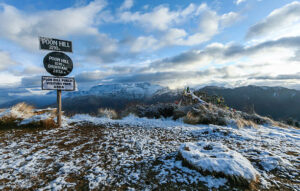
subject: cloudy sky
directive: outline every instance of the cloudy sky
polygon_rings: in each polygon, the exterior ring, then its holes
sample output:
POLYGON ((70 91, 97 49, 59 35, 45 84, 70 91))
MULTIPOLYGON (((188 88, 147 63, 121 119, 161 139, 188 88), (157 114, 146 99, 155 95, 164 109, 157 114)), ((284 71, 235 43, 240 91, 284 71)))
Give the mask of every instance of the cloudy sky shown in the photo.
POLYGON ((300 2, 285 0, 186 0, 127 0, 123 1, 87 0, 45 0, 41 1, 31 0, 0 0, 0 89, 22 93, 23 89, 31 93, 40 89, 41 75, 49 75, 43 67, 43 58, 48 52, 39 49, 38 40, 39 36, 71 40, 73 44, 73 53, 69 54, 74 63, 74 70, 69 76, 75 77, 80 89, 85 89, 93 85, 104 83, 143 82, 149 82, 173 88, 188 86, 216 85, 230 87, 242 86, 252 84, 256 85, 281 86, 300 89, 300 2))

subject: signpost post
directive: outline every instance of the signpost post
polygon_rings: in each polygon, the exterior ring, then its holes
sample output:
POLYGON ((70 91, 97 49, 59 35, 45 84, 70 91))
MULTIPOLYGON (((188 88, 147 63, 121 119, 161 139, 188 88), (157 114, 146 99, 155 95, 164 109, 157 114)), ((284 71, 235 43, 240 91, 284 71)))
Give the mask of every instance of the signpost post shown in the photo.
POLYGON ((61 93, 61 90, 57 90, 57 102, 58 106, 57 111, 57 123, 58 127, 61 127, 61 123, 62 109, 61 93))
POLYGON ((75 78, 60 77, 68 75, 72 71, 73 67, 73 63, 70 57, 62 52, 72 52, 72 42, 70 41, 41 37, 39 38, 40 44, 40 49, 45 50, 51 50, 56 52, 51 52, 44 57, 43 62, 45 68, 48 72, 55 76, 42 76, 42 90, 57 90, 57 126, 61 127, 62 103, 61 96, 62 91, 75 91, 75 78))

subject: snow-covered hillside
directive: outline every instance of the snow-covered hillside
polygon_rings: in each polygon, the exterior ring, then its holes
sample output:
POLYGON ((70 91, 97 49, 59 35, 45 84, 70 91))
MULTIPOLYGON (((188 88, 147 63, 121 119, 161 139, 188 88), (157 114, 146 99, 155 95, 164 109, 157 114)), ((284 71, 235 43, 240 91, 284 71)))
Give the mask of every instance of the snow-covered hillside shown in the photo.
MULTIPOLYGON (((180 190, 187 189, 204 190, 216 188, 225 190, 246 189, 245 182, 240 182, 237 178, 232 179, 232 175, 239 177, 253 184, 247 186, 254 190, 299 190, 300 174, 300 130, 292 128, 282 128, 274 126, 257 126, 257 128, 244 128, 238 129, 231 126, 203 125, 190 125, 168 119, 148 119, 129 116, 119 120, 94 117, 87 115, 76 115, 69 118, 63 117, 63 128, 47 129, 26 129, 0 130, 0 189, 12 190, 16 189, 27 190, 82 190, 86 189, 95 190, 180 190)), ((26 116, 23 125, 38 119, 34 116, 30 117, 26 116)))

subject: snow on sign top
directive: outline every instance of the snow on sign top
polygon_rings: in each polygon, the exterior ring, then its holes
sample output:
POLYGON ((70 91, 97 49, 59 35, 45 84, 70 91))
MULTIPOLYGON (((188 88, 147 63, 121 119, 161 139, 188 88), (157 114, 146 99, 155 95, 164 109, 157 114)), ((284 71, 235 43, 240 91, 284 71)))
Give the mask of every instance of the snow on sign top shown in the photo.
POLYGON ((41 37, 39 38, 40 44, 40 49, 47 50, 56 51, 69 52, 73 52, 72 49, 72 42, 70 41, 55 39, 45 37, 41 37))

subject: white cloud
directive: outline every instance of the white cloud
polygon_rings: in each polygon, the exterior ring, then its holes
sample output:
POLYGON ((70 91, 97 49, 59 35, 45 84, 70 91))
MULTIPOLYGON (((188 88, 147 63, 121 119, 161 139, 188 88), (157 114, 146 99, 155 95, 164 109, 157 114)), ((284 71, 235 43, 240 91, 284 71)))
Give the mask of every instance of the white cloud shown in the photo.
POLYGON ((248 30, 246 37, 248 39, 252 39, 262 37, 269 39, 270 39, 271 36, 273 39, 285 37, 283 36, 295 36, 300 35, 300 2, 296 1, 295 1, 271 12, 265 19, 254 25, 248 30))
POLYGON ((36 75, 45 73, 45 69, 43 67, 32 65, 28 66, 26 66, 22 72, 21 74, 24 75, 36 75))
POLYGON ((20 86, 21 80, 22 78, 20 76, 16 76, 10 73, 6 72, 0 72, 0 88, 4 88, 17 87, 19 84, 20 86))
POLYGON ((270 41, 247 47, 240 45, 230 43, 225 45, 218 43, 209 44, 204 50, 191 50, 173 57, 167 58, 153 62, 147 67, 140 71, 147 72, 179 72, 177 71, 185 72, 200 71, 204 68, 218 68, 225 65, 225 66, 230 65, 227 70, 223 70, 217 75, 221 75, 224 78, 233 80, 236 78, 240 78, 240 80, 246 80, 249 76, 262 75, 271 75, 292 74, 296 71, 300 71, 300 64, 299 60, 293 58, 298 57, 300 45, 300 37, 295 37, 293 38, 285 38, 274 41, 270 41))
POLYGON ((190 5, 188 6, 180 12, 180 14, 183 18, 187 17, 192 14, 193 14, 194 11, 195 13, 196 8, 197 8, 195 4, 191 3, 192 4, 188 4, 190 5))
POLYGON ((53 10, 43 11, 36 13, 26 13, 19 10, 12 6, 2 3, 0 6, 0 36, 11 40, 29 49, 34 50, 38 50, 38 37, 40 36, 59 37, 71 35, 97 35, 98 31, 95 25, 97 14, 104 8, 106 3, 101 0, 97 0, 92 2, 85 6, 80 7, 68 8, 61 10, 53 10))
POLYGON ((220 21, 222 28, 229 26, 230 26, 241 19, 241 15, 237 14, 239 13, 234 12, 231 12, 224 14, 220 16, 220 21))
POLYGON ((175 45, 182 45, 183 43, 183 38, 184 38, 188 35, 186 31, 184 29, 172 28, 165 33, 165 34, 160 41, 160 46, 175 45))
POLYGON ((149 30, 153 30, 164 31, 169 29, 173 27, 172 26, 183 23, 185 21, 190 17, 199 16, 200 12, 209 9, 206 4, 202 4, 198 6, 194 5, 196 4, 190 3, 185 9, 170 10, 169 6, 165 5, 161 5, 156 7, 152 10, 147 12, 141 13, 143 12, 135 12, 125 11, 120 13, 120 15, 116 16, 120 18, 116 19, 120 22, 129 23, 135 23, 149 30))
POLYGON ((235 4, 239 5, 241 3, 245 2, 247 0, 236 0, 235 3, 235 4))
POLYGON ((122 12, 120 18, 120 22, 131 23, 137 23, 148 30, 157 30, 159 35, 152 35, 146 36, 144 35, 139 37, 133 41, 131 51, 138 52, 146 50, 156 50, 168 46, 180 45, 181 46, 190 46, 197 45, 210 40, 215 35, 219 33, 222 29, 231 25, 240 19, 239 13, 231 12, 220 15, 215 11, 211 10, 205 3, 197 6, 194 4, 189 4, 186 8, 171 11, 168 6, 161 6, 155 7, 152 11, 144 13, 136 12, 122 12), (182 27, 186 22, 190 22, 192 27, 188 30, 183 29, 182 27))
POLYGON ((222 29, 231 25, 239 20, 240 18, 238 13, 232 12, 226 13, 222 15, 218 15, 217 12, 207 9, 202 11, 200 15, 199 27, 199 31, 195 33, 187 35, 182 36, 186 38, 179 40, 173 42, 181 42, 176 44, 179 45, 186 45, 190 46, 200 44, 204 42, 208 41, 214 36, 219 33, 222 29))
POLYGON ((95 81, 94 82, 102 79, 114 73, 111 71, 104 71, 96 70, 94 71, 85 71, 77 75, 76 76, 76 81, 81 82, 91 82, 95 81))
POLYGON ((118 42, 114 39, 110 38, 108 35, 104 34, 99 34, 96 36, 92 37, 87 40, 83 42, 83 46, 87 48, 81 53, 85 56, 84 61, 88 61, 89 63, 96 64, 96 65, 109 63, 113 62, 117 59, 119 58, 118 46, 118 42))
POLYGON ((150 29, 160 30, 162 31, 167 29, 175 22, 178 17, 179 16, 177 12, 174 12, 170 11, 168 7, 164 6, 158 6, 151 12, 144 13, 136 12, 133 13, 128 11, 126 12, 122 12, 120 16, 120 20, 123 22, 136 22, 143 26, 144 27, 150 29))
POLYGON ((149 51, 156 50, 158 47, 157 43, 159 42, 153 37, 152 36, 144 37, 146 36, 141 36, 134 40, 131 46, 131 51, 134 52, 149 51))
POLYGON ((123 4, 121 5, 120 10, 123 10, 130 9, 133 5, 134 4, 133 0, 124 0, 123 4))
POLYGON ((8 52, 0 51, 0 71, 4 71, 8 69, 10 69, 16 65, 16 62, 12 60, 9 53, 8 52))

